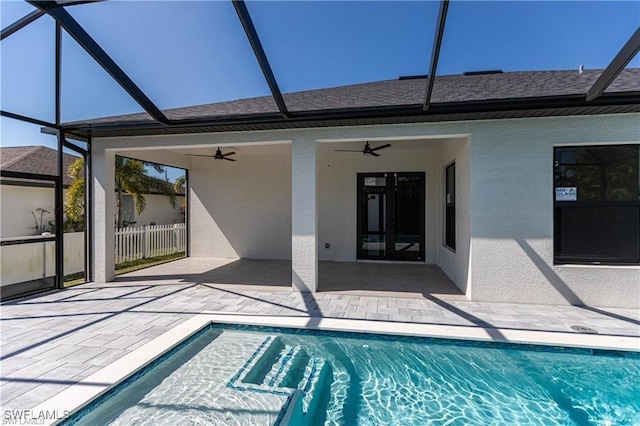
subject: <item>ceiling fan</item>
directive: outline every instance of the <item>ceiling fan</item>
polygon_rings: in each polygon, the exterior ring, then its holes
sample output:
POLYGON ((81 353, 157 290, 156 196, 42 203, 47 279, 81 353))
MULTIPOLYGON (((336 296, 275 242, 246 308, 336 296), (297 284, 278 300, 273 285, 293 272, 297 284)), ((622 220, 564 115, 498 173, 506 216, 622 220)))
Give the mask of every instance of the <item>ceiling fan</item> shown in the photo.
POLYGON ((204 157, 213 158, 217 160, 237 161, 235 159, 227 158, 229 157, 236 154, 235 152, 222 153, 219 147, 217 150, 215 154, 213 155, 206 155, 188 154, 186 155, 193 156, 204 157))
POLYGON ((366 143, 363 150, 335 150, 333 151, 340 152, 358 152, 363 154, 367 156, 373 156, 378 157, 381 155, 375 152, 376 151, 390 147, 391 147, 391 144, 387 144, 383 145, 373 148, 372 149, 368 141, 366 143))

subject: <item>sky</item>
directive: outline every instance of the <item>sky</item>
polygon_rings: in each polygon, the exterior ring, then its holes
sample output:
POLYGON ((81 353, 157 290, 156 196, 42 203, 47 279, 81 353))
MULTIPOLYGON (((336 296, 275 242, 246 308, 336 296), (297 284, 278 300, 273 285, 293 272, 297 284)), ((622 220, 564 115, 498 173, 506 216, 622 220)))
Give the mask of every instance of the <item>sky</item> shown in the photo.
MULTIPOLYGON (((265 95, 270 92, 231 2, 226 1, 111 1, 68 7, 70 13, 122 68, 156 105, 163 109, 265 95)), ((280 88, 283 93, 428 74, 439 1, 322 1, 248 1, 247 5, 280 88)), ((504 71, 565 69, 576 70, 582 64, 587 69, 605 68, 640 24, 640 1, 452 1, 449 8, 437 74, 443 75, 482 70, 499 69, 504 71)), ((1 96, 1 109, 49 121, 54 121, 54 21, 46 15, 0 43, 1 96)), ((62 122, 143 111, 68 35, 64 34, 62 46, 62 122)), ((54 147, 55 137, 41 135, 38 126, 20 124, 2 117, 0 146, 43 144, 54 147)), ((2 29, 34 9, 22 1, 0 0, 0 20, 2 29)), ((636 57, 629 66, 640 67, 640 57, 636 57)))

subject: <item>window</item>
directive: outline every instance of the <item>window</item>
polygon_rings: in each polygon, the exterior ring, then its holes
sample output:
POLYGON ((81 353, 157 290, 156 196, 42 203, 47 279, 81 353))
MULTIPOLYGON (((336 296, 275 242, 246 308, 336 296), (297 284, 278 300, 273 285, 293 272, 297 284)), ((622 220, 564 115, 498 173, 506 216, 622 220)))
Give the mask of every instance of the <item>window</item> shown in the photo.
POLYGON ((555 261, 559 263, 640 263, 640 257, 640 145, 619 145, 614 146, 564 147, 555 149, 554 191, 555 215, 554 233, 555 261))
POLYGON ((455 162, 445 168, 445 245, 455 251, 456 246, 455 219, 455 162))

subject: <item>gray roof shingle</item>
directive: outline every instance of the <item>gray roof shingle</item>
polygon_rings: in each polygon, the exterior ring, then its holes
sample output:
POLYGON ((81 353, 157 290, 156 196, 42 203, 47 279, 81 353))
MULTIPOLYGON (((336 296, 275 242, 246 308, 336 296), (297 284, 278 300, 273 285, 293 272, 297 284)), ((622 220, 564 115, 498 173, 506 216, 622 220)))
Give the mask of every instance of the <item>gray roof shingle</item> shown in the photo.
MULTIPOLYGON (((0 170, 27 173, 31 173, 58 176, 57 163, 57 151, 53 149, 43 146, 19 146, 17 147, 0 147, 0 170)), ((67 175, 66 171, 71 164, 79 158, 63 152, 63 167, 65 172, 63 178, 63 185, 68 186, 71 182, 71 178, 67 175)), ((11 178, 14 181, 19 180, 11 178)))
MULTIPOLYGON (((436 76, 431 102, 435 104, 547 97, 585 94, 601 74, 602 70, 587 70, 581 73, 574 71, 523 71, 487 74, 436 76)), ((350 108, 407 106, 423 104, 426 87, 426 78, 413 78, 382 81, 345 86, 296 92, 283 95, 289 111, 317 111, 350 108)), ((276 104, 271 96, 260 97, 171 109, 164 111, 170 120, 203 119, 234 115, 268 114, 278 112, 276 104)), ((608 89, 607 93, 640 91, 640 69, 625 69, 608 89)), ((118 123, 119 124, 152 121, 147 113, 138 113, 81 121, 67 124, 75 126, 118 123)))

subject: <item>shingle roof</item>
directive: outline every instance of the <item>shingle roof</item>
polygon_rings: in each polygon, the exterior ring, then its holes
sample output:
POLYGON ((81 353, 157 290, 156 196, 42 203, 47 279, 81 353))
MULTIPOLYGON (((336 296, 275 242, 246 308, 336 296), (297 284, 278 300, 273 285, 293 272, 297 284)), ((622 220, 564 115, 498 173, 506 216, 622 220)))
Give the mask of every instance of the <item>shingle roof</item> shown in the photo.
MULTIPOLYGON (((551 97, 569 95, 584 95, 600 75, 603 70, 587 70, 581 73, 577 71, 524 71, 487 74, 436 76, 431 102, 435 104, 482 101, 551 97)), ((316 111, 352 108, 409 106, 422 104, 425 98, 426 78, 413 78, 391 80, 290 93, 283 95, 289 111, 316 111)), ((244 115, 277 113, 278 109, 271 96, 253 98, 164 110, 167 117, 172 120, 201 119, 232 115, 244 115)), ((608 89, 606 93, 625 92, 640 92, 640 69, 625 69, 608 89)), ((105 124, 121 124, 152 121, 151 117, 145 113, 132 114, 108 117, 67 124, 74 126, 105 124)))
MULTIPOLYGON (((31 173, 58 176, 57 163, 57 151, 53 149, 43 146, 20 146, 18 147, 0 147, 0 170, 27 173, 31 173)), ((78 157, 63 152, 63 167, 65 171, 63 178, 63 185, 68 186, 71 182, 71 178, 67 175, 66 170, 78 157)), ((25 180, 11 178, 12 181, 30 182, 25 180)))

